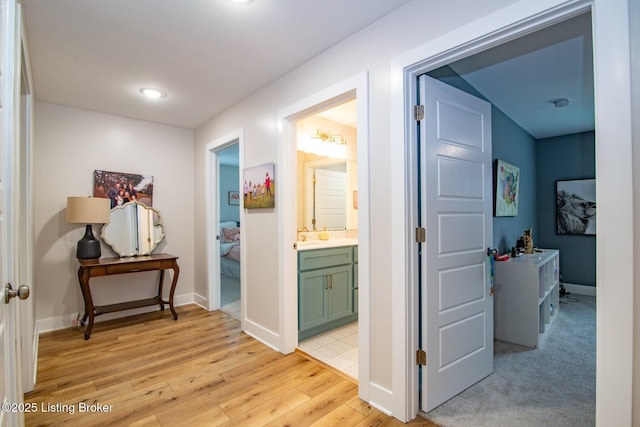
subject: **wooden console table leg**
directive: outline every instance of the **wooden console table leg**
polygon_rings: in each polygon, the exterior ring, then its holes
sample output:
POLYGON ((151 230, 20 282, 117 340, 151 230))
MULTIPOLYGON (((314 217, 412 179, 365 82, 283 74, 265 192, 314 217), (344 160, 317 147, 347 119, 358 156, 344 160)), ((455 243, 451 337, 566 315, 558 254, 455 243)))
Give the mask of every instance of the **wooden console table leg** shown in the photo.
POLYGON ((160 275, 158 289, 158 296, 160 307, 163 312, 164 309, 164 302, 162 298, 164 277, 165 270, 160 270, 160 275))
POLYGON ((174 295, 178 279, 179 273, 179 267, 176 261, 174 259, 172 263, 172 268, 174 272, 173 278, 170 291, 169 301, 170 309, 173 315, 175 321, 178 319, 178 315, 174 307, 174 295))
POLYGON ((85 334, 84 335, 87 341, 90 337, 94 323, 95 314, 95 310, 92 299, 89 283, 89 271, 81 266, 78 271, 78 277, 81 289, 83 296, 85 307, 85 312, 82 320, 84 324, 88 318, 88 324, 86 324, 85 334))

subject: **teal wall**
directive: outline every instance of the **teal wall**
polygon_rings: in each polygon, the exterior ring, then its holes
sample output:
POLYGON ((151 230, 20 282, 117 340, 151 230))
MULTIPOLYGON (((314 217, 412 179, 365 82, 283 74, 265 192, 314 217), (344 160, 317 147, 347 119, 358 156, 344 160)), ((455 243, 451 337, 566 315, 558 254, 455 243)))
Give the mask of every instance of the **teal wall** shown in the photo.
POLYGON ((502 253, 509 252, 523 232, 531 227, 533 231, 533 241, 535 246, 539 246, 538 239, 540 229, 537 220, 537 202, 536 193, 537 189, 535 156, 536 150, 536 144, 535 139, 516 124, 497 108, 492 107, 492 130, 493 150, 492 154, 494 159, 500 159, 520 168, 519 200, 518 215, 514 217, 494 217, 493 226, 494 246, 502 253))
POLYGON ((229 205, 228 200, 228 191, 239 191, 239 168, 236 166, 220 165, 220 221, 234 221, 239 222, 240 212, 238 205, 229 205))
POLYGON ((596 286, 596 236, 586 235, 557 235, 555 229, 555 200, 556 180, 584 179, 595 178, 595 138, 594 131, 586 132, 538 140, 536 144, 537 192, 538 218, 539 231, 537 244, 542 247, 555 248, 560 250, 560 270, 563 282, 592 286, 596 286))

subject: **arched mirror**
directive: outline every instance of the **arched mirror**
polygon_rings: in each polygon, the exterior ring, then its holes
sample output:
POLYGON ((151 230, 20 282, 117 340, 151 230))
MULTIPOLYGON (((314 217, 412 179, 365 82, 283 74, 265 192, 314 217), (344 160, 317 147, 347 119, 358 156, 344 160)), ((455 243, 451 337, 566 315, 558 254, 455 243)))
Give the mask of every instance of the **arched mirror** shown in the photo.
POLYGON ((110 218, 110 222, 102 227, 101 237, 105 243, 111 247, 113 251, 121 257, 141 255, 148 255, 154 250, 157 244, 161 242, 165 235, 159 212, 156 210, 136 201, 115 207, 111 211, 110 218))

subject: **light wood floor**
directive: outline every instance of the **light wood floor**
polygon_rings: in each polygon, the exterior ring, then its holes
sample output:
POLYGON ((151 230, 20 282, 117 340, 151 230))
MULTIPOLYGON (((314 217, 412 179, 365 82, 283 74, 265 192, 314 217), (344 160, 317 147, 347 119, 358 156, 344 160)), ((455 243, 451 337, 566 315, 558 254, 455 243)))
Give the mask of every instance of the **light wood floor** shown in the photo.
MULTIPOLYGON (((180 319, 173 321, 169 312, 158 312, 95 324, 90 341, 85 341, 81 330, 66 330, 43 334, 40 338, 36 389, 25 396, 25 402, 34 404, 35 412, 25 414, 26 426, 93 425, 126 426, 264 426, 394 426, 403 424, 374 409, 357 397, 357 384, 296 353, 284 356, 241 332, 239 322, 221 311, 208 312, 194 305, 177 307, 180 319)), ((420 418, 413 421, 411 425, 436 426, 420 418)))

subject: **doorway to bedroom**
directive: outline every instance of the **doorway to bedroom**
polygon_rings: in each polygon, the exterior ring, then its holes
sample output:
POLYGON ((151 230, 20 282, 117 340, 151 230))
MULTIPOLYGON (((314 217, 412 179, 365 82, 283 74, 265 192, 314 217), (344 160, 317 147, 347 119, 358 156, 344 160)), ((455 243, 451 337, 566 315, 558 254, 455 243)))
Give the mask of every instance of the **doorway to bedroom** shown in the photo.
POLYGON ((241 299, 240 282, 241 277, 240 260, 240 192, 239 184, 240 180, 239 163, 239 144, 235 143, 218 151, 218 202, 220 225, 219 233, 220 249, 220 304, 221 310, 239 320, 240 316, 241 299))
POLYGON ((240 321, 244 329, 244 310, 243 297, 245 290, 244 280, 246 276, 243 263, 245 249, 240 244, 244 216, 240 177, 240 172, 243 168, 244 146, 244 128, 239 128, 213 141, 206 146, 206 167, 207 171, 206 206, 207 229, 206 234, 207 296, 200 298, 200 304, 210 310, 221 310, 240 321))

